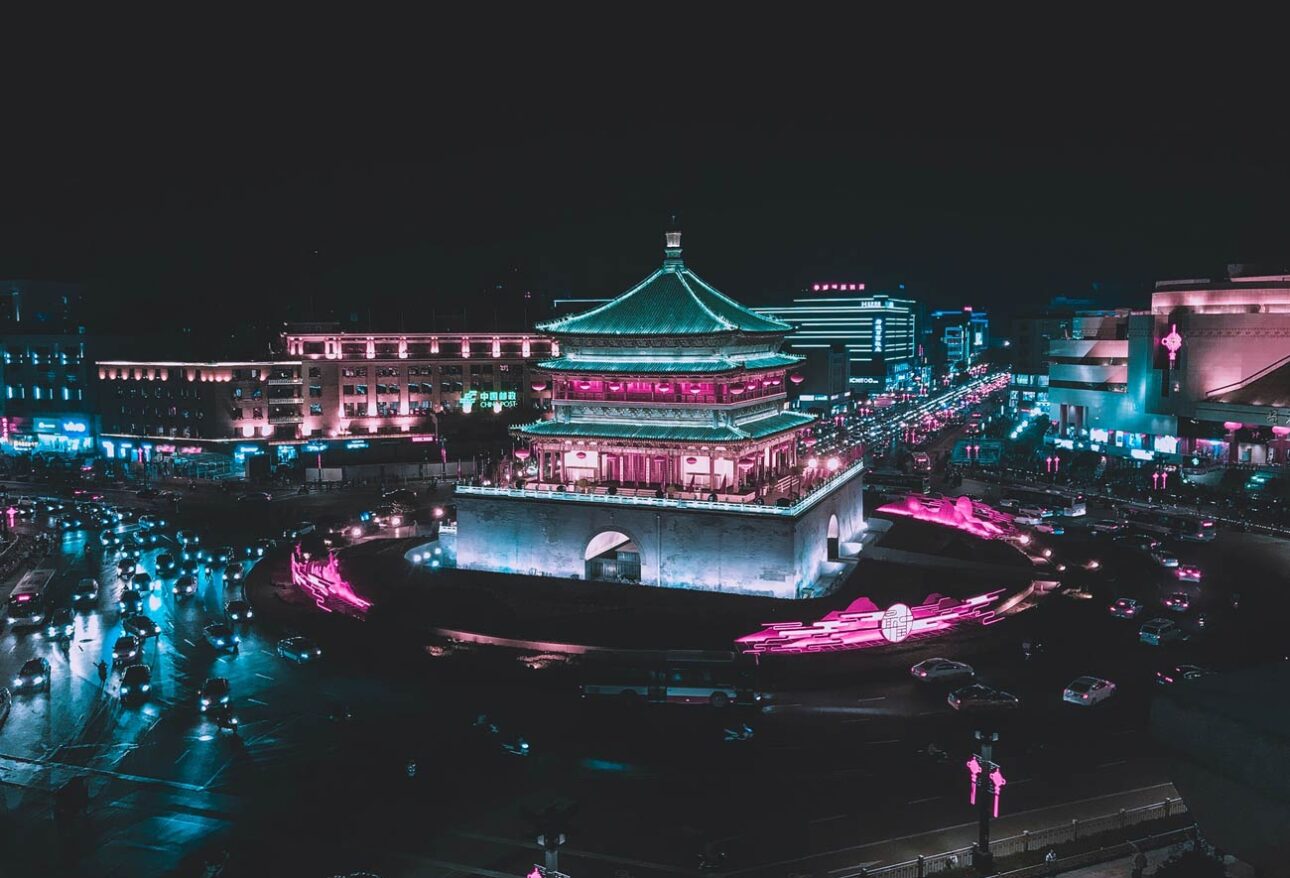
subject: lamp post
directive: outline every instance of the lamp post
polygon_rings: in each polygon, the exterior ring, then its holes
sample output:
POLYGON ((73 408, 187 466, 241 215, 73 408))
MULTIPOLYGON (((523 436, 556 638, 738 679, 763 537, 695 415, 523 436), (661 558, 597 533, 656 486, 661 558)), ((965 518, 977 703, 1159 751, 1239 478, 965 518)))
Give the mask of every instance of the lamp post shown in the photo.
POLYGON ((971 777, 970 802, 977 808, 978 820, 978 840, 972 851, 972 863, 975 868, 987 874, 993 870, 993 855, 990 849, 990 819, 998 816, 999 796, 1002 788, 1006 783, 999 766, 992 761, 993 744, 998 741, 998 733, 975 731, 974 736, 978 743, 979 753, 972 755, 967 764, 971 777))

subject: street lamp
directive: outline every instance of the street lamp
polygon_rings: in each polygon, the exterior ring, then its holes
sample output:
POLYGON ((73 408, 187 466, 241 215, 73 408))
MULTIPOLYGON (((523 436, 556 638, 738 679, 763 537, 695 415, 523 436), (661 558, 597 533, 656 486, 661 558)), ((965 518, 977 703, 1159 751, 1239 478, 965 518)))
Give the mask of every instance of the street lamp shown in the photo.
POLYGON ((977 808, 979 833, 978 840, 972 851, 972 865, 985 873, 993 868, 993 855, 990 849, 990 819, 998 817, 1000 793, 1006 782, 999 765, 992 761, 992 748, 999 738, 998 733, 975 731, 974 736, 979 746, 979 753, 975 754, 968 760, 967 765, 970 775, 970 803, 977 808))

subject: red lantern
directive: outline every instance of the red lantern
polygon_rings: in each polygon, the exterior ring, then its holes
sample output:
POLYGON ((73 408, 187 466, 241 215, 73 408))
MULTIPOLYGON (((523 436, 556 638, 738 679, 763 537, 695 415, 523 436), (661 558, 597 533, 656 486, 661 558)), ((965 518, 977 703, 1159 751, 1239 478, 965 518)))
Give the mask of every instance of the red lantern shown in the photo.
POLYGON ((700 395, 703 391, 702 387, 698 385, 690 385, 689 392, 694 395, 700 395))
POLYGON ((587 391, 591 389, 591 383, 586 381, 582 381, 578 383, 578 388, 583 391, 587 391))
POLYGON ((526 460, 532 455, 528 448, 517 448, 514 453, 515 458, 522 461, 526 460))
POLYGON ((742 395, 746 390, 744 383, 740 382, 736 382, 729 386, 729 390, 732 395, 742 395))
POLYGON ((671 385, 665 382, 662 382, 656 385, 656 390, 661 393, 669 393, 673 391, 671 385))
POLYGON ((794 384, 799 385, 804 382, 805 378, 801 374, 797 373, 793 373, 790 377, 790 381, 794 384))
POLYGON ((622 384, 617 382, 613 382, 608 385, 608 389, 613 392, 619 392, 622 388, 622 384))
POLYGON ((807 448, 812 447, 816 444, 817 440, 814 436, 809 436, 803 441, 807 448))
POLYGON ((531 389, 535 392, 541 392, 547 388, 547 383, 543 381, 535 381, 531 383, 531 389))
POLYGON ((685 460, 688 465, 693 465, 697 463, 697 457, 687 457, 685 460))

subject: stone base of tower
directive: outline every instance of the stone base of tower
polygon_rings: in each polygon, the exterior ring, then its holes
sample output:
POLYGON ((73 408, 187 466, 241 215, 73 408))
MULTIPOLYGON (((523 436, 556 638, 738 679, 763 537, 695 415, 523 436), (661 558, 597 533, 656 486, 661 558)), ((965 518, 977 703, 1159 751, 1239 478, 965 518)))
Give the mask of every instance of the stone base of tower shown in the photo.
POLYGON ((862 466, 854 464, 790 508, 537 491, 462 487, 457 492, 457 568, 580 579, 606 579, 631 584, 789 598, 812 596, 817 585, 837 570, 839 557, 847 557, 864 530, 862 466))

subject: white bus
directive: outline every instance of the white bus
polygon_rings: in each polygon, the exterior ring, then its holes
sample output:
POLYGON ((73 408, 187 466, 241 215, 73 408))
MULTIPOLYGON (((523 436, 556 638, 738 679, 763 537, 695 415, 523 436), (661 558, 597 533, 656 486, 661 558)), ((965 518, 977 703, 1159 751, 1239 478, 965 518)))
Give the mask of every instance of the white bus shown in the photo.
POLYGON ((26 573, 12 591, 6 605, 6 614, 12 626, 35 626, 43 623, 49 610, 48 601, 48 588, 56 572, 53 568, 39 568, 26 573))
POLYGON ((1070 493, 1049 489, 1035 488, 1023 486, 1002 487, 998 507, 1004 509, 1018 509, 1024 507, 1034 507, 1049 511, 1053 514, 1069 517, 1084 516, 1087 512, 1085 496, 1078 493, 1070 493))
POLYGON ((1192 514, 1173 512, 1161 509, 1133 504, 1126 504, 1117 508, 1117 515, 1133 529, 1140 532, 1169 537, 1180 540, 1199 542, 1214 540, 1216 529, 1213 520, 1192 514))
POLYGON ((581 692, 584 697, 616 697, 623 700, 659 703, 708 705, 721 708, 734 704, 757 705, 763 700, 762 694, 755 688, 754 667, 740 660, 709 661, 686 659, 639 665, 587 665, 581 692))

